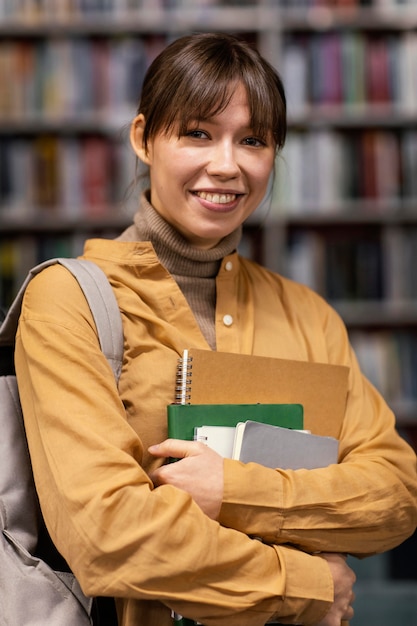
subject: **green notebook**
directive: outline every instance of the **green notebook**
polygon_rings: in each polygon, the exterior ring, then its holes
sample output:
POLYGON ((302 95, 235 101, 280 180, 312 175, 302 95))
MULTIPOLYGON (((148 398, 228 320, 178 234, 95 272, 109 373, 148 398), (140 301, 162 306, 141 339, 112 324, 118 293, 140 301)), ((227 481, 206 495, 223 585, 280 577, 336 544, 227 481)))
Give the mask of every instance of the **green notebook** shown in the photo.
POLYGON ((168 437, 177 439, 188 440, 194 440, 194 428, 201 426, 236 426, 237 422, 254 421, 294 429, 303 429, 303 408, 301 404, 193 404, 172 404, 167 406, 168 430, 168 437))

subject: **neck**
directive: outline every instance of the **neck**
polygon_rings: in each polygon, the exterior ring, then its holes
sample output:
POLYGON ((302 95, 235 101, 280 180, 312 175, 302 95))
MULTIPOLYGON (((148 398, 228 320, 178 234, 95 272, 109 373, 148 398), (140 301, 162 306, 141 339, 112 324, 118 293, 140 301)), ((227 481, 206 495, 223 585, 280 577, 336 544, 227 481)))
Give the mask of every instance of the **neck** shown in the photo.
POLYGON ((215 323, 216 289, 215 280, 223 258, 235 251, 240 240, 242 231, 241 227, 221 240, 216 246, 208 250, 204 250, 191 245, 168 223, 158 214, 149 202, 148 197, 145 193, 141 199, 140 208, 134 218, 134 224, 120 236, 119 240, 151 241, 160 262, 171 274, 182 291, 206 339, 211 347, 215 350, 215 323))

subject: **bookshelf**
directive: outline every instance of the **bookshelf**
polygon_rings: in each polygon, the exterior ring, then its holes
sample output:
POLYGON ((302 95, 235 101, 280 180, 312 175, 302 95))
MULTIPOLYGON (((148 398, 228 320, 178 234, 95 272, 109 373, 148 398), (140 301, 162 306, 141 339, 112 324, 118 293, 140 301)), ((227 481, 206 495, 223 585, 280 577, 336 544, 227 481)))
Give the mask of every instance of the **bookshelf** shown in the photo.
MULTIPOLYGON (((135 176, 135 157, 127 148, 129 124, 138 103, 140 78, 153 57, 175 36, 201 30, 239 33, 254 43, 283 75, 289 106, 288 142, 277 162, 277 183, 270 214, 255 216, 245 229, 241 252, 311 286, 333 303, 345 320, 365 372, 396 411, 399 427, 417 450, 417 283, 414 278, 417 248, 417 5, 411 0, 0 0, 0 83, 9 87, 0 91, 0 306, 7 306, 29 268, 46 257, 78 255, 86 238, 97 235, 111 238, 129 224, 136 205, 136 194, 125 194, 135 176)), ((416 579, 415 568, 409 562, 417 541, 416 536, 389 555, 366 560, 359 573, 364 599, 353 622, 371 625, 381 601, 377 585, 384 585, 384 598, 396 604, 396 620, 379 620, 378 626, 394 626, 402 620, 396 599, 398 590, 387 586, 389 578, 416 579), (370 591, 376 597, 370 609, 370 591)), ((409 583, 412 616, 404 614, 403 623, 416 623, 415 584, 409 583)), ((407 608, 407 597, 401 596, 401 607, 407 608)))
POLYGON ((137 87, 150 61, 173 37, 196 30, 220 30, 239 33, 254 42, 283 75, 289 106, 289 131, 286 147, 277 162, 277 184, 267 228, 262 228, 264 216, 256 216, 246 229, 241 251, 312 287, 334 303, 348 325, 367 373, 398 411, 399 422, 417 425, 417 374, 411 347, 417 342, 417 289, 413 276, 417 251, 417 80, 417 10, 411 1, 331 0, 188 1, 184 0, 81 0, 77 3, 64 0, 0 0, 0 82, 11 86, 0 93, 0 304, 6 307, 28 267, 48 256, 79 254, 88 235, 113 236, 129 223, 136 205, 136 194, 125 194, 135 176, 135 158, 127 147, 129 122, 134 115, 139 95, 137 87), (391 371, 399 384, 393 392, 391 371))
MULTIPOLYGON (((417 59, 417 12, 411 2, 281 0, 256 2, 109 0, 15 2, 0 0, 0 79, 11 88, 0 93, 0 300, 7 304, 28 267, 48 255, 79 253, 85 238, 92 235, 112 236, 129 223, 135 204, 125 193, 135 175, 134 158, 127 146, 127 131, 139 97, 137 86, 151 59, 175 36, 195 30, 225 30, 247 35, 276 66, 284 78, 289 106, 289 131, 287 144, 277 164, 277 186, 267 230, 253 221, 246 230, 242 250, 264 263, 312 286, 335 304, 351 329, 353 340, 369 369, 370 378, 385 392, 381 367, 371 363, 394 360, 396 372, 412 360, 399 345, 415 344, 417 324, 417 289, 413 280, 417 231, 417 81, 414 70, 417 59)), ((393 394, 400 420, 417 423, 417 389, 404 383, 409 392, 393 394)), ((414 364, 410 370, 400 376, 414 380, 414 364)))
POLYGON ((290 3, 280 34, 280 69, 288 95, 290 125, 287 144, 277 166, 279 176, 272 210, 284 245, 269 262, 276 269, 312 287, 331 301, 347 323, 352 341, 366 375, 382 392, 396 412, 399 425, 411 431, 417 424, 417 372, 414 351, 417 335, 416 289, 413 274, 416 266, 417 202, 416 178, 417 168, 417 80, 413 69, 417 60, 416 7, 406 2, 335 2, 332 9, 324 3, 315 9, 310 2, 290 3), (303 16, 295 4, 308 8, 303 16))
POLYGON ((408 393, 386 394, 397 410, 400 423, 417 423, 417 390, 404 380, 415 377, 415 367, 402 345, 415 345, 417 333, 417 289, 413 280, 417 232, 417 75, 417 10, 411 1, 379 0, 261 0, 257 1, 183 0, 81 0, 75 3, 64 0, 0 0, 0 82, 11 86, 0 93, 0 304, 6 307, 28 267, 48 256, 79 254, 88 235, 112 236, 130 222, 137 196, 126 192, 135 177, 135 157, 127 147, 129 123, 135 112, 141 78, 153 57, 174 37, 197 30, 220 30, 239 33, 254 42, 283 75, 289 106, 289 130, 286 148, 277 162, 277 184, 267 228, 262 228, 264 216, 255 216, 245 232, 242 251, 273 268, 312 286, 335 304, 348 325, 355 345, 368 345, 362 358, 369 377, 385 392, 384 380, 391 377, 379 363, 393 361, 408 393))

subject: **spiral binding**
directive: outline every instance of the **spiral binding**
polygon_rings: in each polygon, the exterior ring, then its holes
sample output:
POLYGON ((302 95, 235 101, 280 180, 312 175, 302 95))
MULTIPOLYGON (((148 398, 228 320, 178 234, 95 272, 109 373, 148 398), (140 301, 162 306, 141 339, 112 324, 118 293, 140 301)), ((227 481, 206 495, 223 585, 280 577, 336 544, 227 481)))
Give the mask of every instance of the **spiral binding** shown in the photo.
POLYGON ((192 357, 189 357, 188 350, 184 350, 183 357, 178 360, 176 376, 175 393, 175 404, 190 404, 191 398, 191 388, 192 366, 192 357))

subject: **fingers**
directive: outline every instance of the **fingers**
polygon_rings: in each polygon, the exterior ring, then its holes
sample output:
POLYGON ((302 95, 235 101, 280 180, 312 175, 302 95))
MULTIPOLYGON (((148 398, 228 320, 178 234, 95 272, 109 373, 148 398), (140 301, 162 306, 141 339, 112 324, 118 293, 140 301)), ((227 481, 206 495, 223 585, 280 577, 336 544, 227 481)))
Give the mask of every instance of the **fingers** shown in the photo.
POLYGON ((354 614, 354 607, 355 597, 353 593, 352 594, 352 595, 348 605, 342 617, 346 620, 350 620, 353 618, 354 614))
POLYGON ((342 617, 342 624, 347 624, 353 619, 354 615, 354 610, 352 606, 349 606, 347 610, 345 612, 342 617))
POLYGON ((158 458, 167 458, 171 457, 176 458, 183 458, 200 454, 206 446, 199 442, 174 439, 166 439, 166 440, 158 444, 153 445, 148 448, 149 453, 158 458), (204 447, 202 451, 202 446, 204 447))
POLYGON ((320 552, 319 555, 329 560, 342 559, 346 561, 348 556, 346 553, 336 552, 320 552))
POLYGON ((351 620, 354 616, 354 610, 353 606, 355 599, 355 595, 352 590, 350 598, 347 604, 344 612, 342 616, 342 620, 347 622, 351 620))

